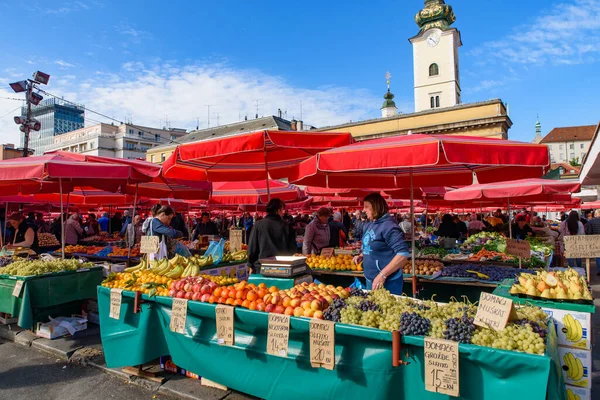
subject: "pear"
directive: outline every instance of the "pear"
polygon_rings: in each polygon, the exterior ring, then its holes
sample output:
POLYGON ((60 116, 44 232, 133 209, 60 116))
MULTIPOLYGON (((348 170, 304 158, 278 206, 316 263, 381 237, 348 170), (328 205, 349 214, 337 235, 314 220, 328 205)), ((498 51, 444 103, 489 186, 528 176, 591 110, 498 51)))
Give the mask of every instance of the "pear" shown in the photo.
POLYGON ((569 292, 571 292, 573 294, 577 293, 581 294, 581 287, 578 283, 572 282, 571 282, 569 286, 569 292))
POLYGON ((535 289, 535 284, 532 278, 528 278, 524 286, 528 292, 531 288, 535 289))
POLYGON ((582 298, 582 297, 581 293, 577 292, 578 293, 573 293, 571 297, 571 299, 576 300, 581 300, 582 298))
POLYGON ((524 276, 520 276, 518 277, 519 283, 521 286, 525 286, 526 282, 527 282, 527 278, 524 277, 524 276))
POLYGON ((544 290, 541 294, 540 297, 548 299, 552 298, 551 294, 549 289, 544 290))
POLYGON ((510 289, 509 293, 513 295, 523 293, 527 291, 521 286, 522 285, 517 284, 514 284, 510 289))
POLYGON ((558 283, 558 280, 551 274, 547 274, 545 277, 545 281, 548 286, 552 287, 556 287, 558 283))
POLYGON ((536 286, 530 286, 532 287, 528 288, 526 294, 530 296, 539 296, 539 293, 535 287, 536 286))
POLYGON ((583 295, 583 299, 586 300, 593 300, 593 299, 590 293, 586 290, 583 295))
POLYGON ((566 292, 561 288, 559 288, 556 293, 556 299, 564 300, 569 298, 566 292))
POLYGON ((553 299, 556 295, 556 290, 553 288, 550 289, 550 294, 553 299))

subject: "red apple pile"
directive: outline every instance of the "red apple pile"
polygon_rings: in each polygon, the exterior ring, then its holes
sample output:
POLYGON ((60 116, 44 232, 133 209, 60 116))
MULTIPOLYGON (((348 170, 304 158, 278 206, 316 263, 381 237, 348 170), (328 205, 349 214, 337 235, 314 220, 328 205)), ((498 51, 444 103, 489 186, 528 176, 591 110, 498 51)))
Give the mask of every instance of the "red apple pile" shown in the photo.
POLYGON ((171 282, 171 288, 169 292, 169 296, 179 298, 183 298, 196 301, 208 302, 208 300, 215 290, 219 285, 213 281, 197 276, 192 276, 171 282))

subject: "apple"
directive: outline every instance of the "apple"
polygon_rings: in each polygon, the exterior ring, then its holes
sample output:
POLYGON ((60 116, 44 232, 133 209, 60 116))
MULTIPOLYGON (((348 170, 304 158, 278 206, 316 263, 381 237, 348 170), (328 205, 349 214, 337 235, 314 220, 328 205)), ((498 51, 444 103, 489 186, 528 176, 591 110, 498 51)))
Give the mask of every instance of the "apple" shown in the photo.
POLYGON ((183 290, 187 292, 190 292, 192 288, 192 285, 191 284, 186 282, 184 286, 183 290))
POLYGON ((206 284, 201 287, 200 292, 203 294, 210 294, 212 291, 211 287, 208 285, 206 284))
POLYGON ((184 298, 188 299, 189 300, 191 299, 194 293, 192 292, 186 292, 184 298))
POLYGON ((201 291, 201 286, 198 284, 193 284, 192 289, 192 291, 197 293, 201 291))
POLYGON ((306 300, 311 301, 315 300, 315 297, 311 295, 308 295, 303 298, 306 300))
POLYGON ((179 290, 177 293, 176 297, 179 298, 185 298, 185 294, 186 294, 183 290, 179 290))
POLYGON ((210 281, 209 280, 208 284, 211 288, 212 289, 214 290, 217 286, 218 288, 218 284, 214 282, 210 281))
POLYGON ((201 299, 199 299, 203 302, 208 302, 211 296, 209 293, 206 293, 201 295, 201 299))
POLYGON ((269 313, 274 311, 274 310, 276 306, 273 304, 267 304, 264 311, 269 313))
POLYGON ((264 302, 262 303, 257 303, 256 308, 256 310, 260 311, 264 311, 266 310, 266 306, 264 302))
POLYGON ((183 290, 185 283, 183 280, 180 280, 176 282, 175 287, 178 291, 179 291, 183 290))
POLYGON ((294 307, 289 306, 285 308, 284 314, 290 316, 294 315, 294 307))
POLYGON ((303 316, 311 318, 314 314, 314 310, 310 309, 305 309, 303 313, 303 316))
POLYGON ((314 311, 318 310, 322 310, 322 305, 320 301, 318 300, 313 300, 311 303, 311 309, 314 311))
POLYGON ((201 293, 197 292, 189 292, 191 293, 191 297, 190 300, 199 301, 200 301, 201 295, 202 297, 201 293))
POLYGON ((286 308, 281 305, 276 305, 273 311, 275 313, 280 314, 284 314, 286 308))
POLYGON ((177 293, 177 290, 175 288, 171 288, 173 289, 170 289, 169 294, 170 297, 176 297, 177 293))
POLYGON ((295 307, 293 311, 293 315, 296 317, 300 317, 303 316, 304 310, 302 307, 295 307))
POLYGON ((318 310, 314 312, 313 317, 314 318, 320 319, 324 319, 323 312, 320 310, 318 310))
POLYGON ((337 294, 333 293, 330 297, 333 299, 338 299, 341 297, 337 294))

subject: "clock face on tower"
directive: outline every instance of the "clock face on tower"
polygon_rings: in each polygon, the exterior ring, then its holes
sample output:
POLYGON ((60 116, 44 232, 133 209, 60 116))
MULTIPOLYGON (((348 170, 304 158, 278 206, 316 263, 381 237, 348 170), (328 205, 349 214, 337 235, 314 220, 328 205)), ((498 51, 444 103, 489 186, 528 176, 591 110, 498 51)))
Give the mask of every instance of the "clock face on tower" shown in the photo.
POLYGON ((432 32, 425 38, 426 42, 429 47, 436 47, 440 40, 440 34, 437 32, 432 32))

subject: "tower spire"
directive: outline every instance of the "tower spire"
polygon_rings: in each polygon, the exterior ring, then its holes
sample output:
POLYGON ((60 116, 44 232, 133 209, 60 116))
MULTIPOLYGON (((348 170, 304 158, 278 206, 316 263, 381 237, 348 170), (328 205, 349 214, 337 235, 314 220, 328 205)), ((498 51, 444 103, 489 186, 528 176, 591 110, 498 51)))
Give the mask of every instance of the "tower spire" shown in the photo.
POLYGON ((447 4, 446 5, 444 0, 425 0, 424 8, 417 13, 415 17, 415 21, 420 28, 421 33, 422 32, 432 28, 438 28, 442 30, 446 30, 456 21, 456 17, 451 6, 447 4))
POLYGON ((540 143, 543 138, 541 132, 541 124, 539 120, 539 116, 538 114, 536 118, 535 131, 536 134, 533 140, 533 143, 540 143))
POLYGON ((393 116, 397 114, 397 108, 394 101, 393 102, 394 94, 390 90, 390 84, 391 76, 390 72, 386 72, 385 76, 386 80, 387 87, 387 91, 384 95, 384 100, 383 104, 381 108, 383 118, 393 116))

